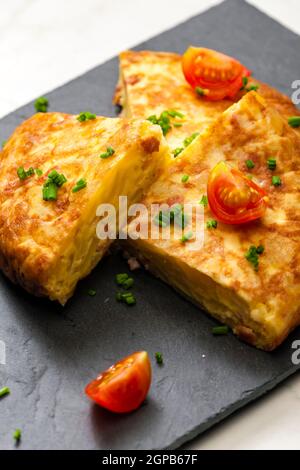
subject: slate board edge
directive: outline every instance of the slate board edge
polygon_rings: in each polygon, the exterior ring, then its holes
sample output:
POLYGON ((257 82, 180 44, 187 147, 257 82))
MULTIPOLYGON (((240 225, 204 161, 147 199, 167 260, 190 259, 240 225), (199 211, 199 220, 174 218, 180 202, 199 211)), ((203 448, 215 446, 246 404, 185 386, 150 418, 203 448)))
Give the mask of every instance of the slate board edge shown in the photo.
POLYGON ((259 389, 257 388, 249 393, 246 397, 236 402, 232 405, 222 410, 213 417, 211 417, 204 423, 196 427, 191 431, 164 448, 163 450, 172 449, 176 449, 188 443, 201 435, 206 431, 212 428, 219 423, 240 410, 245 406, 264 396, 286 380, 291 377, 300 370, 300 365, 287 371, 269 382, 259 389))

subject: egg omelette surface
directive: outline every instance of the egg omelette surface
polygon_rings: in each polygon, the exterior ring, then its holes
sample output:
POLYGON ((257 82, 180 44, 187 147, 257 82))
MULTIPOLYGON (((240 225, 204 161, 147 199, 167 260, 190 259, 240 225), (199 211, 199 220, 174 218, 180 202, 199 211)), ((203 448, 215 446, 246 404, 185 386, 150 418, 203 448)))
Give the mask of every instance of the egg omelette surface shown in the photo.
MULTIPOLYGON (((183 241, 174 237, 167 239, 155 239, 149 236, 144 239, 128 240, 126 247, 136 256, 155 274, 201 306, 214 317, 232 328, 233 332, 242 339, 259 348, 271 350, 278 346, 293 328, 300 323, 300 133, 289 126, 286 118, 254 91, 247 94, 223 113, 171 163, 152 186, 143 202, 149 209, 152 204, 182 205, 191 204, 197 206, 206 193, 209 172, 218 162, 225 161, 246 173, 266 190, 269 196, 269 205, 264 216, 258 220, 244 225, 227 225, 219 222, 216 228, 207 229, 206 222, 214 218, 208 206, 204 208, 203 235, 203 246, 196 251, 189 248, 195 234, 183 241), (259 266, 257 271, 245 256, 250 246, 264 246, 264 252, 259 257, 259 266), (273 170, 268 169, 267 161, 271 156, 276 159, 277 165, 275 174, 281 178, 281 186, 272 185, 273 170), (254 162, 254 168, 249 171, 246 165, 248 158, 254 162), (181 178, 187 174, 188 180, 181 178)), ((135 219, 128 227, 129 234, 137 227, 135 219)), ((144 223, 139 220, 139 227, 144 223)))
MULTIPOLYGON (((125 51, 120 54, 120 66, 119 81, 116 88, 114 99, 114 103, 122 107, 122 116, 126 117, 147 118, 153 115, 159 116, 165 110, 176 110, 183 114, 183 118, 177 116, 173 119, 171 115, 171 130, 165 135, 172 150, 183 147, 183 140, 195 133, 201 133, 211 122, 236 101, 240 99, 246 92, 241 90, 237 95, 234 101, 230 99, 226 99, 219 101, 209 101, 197 94, 186 81, 182 71, 181 60, 181 55, 168 52, 144 51, 135 51, 125 51)), ((268 104, 275 106, 284 116, 300 114, 289 98, 268 85, 250 77, 248 85, 259 85, 258 93, 265 98, 268 104)))
POLYGON ((126 195, 130 204, 138 201, 161 171, 168 154, 168 150, 159 127, 145 121, 98 117, 81 123, 75 116, 59 113, 39 113, 26 120, 15 130, 0 154, 0 267, 11 280, 35 295, 47 296, 64 304, 72 294, 78 280, 87 275, 103 256, 111 241, 98 239, 96 229, 99 219, 96 215, 97 207, 102 203, 112 203, 117 209, 119 195, 126 195), (64 184, 57 188, 57 200, 43 200, 43 188, 54 171, 63 176, 64 184))

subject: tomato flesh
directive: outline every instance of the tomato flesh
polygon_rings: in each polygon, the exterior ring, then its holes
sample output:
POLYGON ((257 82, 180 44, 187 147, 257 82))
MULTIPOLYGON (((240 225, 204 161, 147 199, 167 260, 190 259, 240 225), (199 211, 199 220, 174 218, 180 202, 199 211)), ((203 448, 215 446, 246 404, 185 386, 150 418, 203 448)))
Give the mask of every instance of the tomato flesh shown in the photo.
POLYGON ((134 353, 118 362, 102 373, 94 380, 86 386, 85 391, 88 396, 99 405, 115 413, 128 413, 138 408, 145 399, 149 390, 151 382, 151 364, 147 352, 142 351, 134 353))
POLYGON ((264 215, 268 202, 267 192, 248 178, 238 170, 229 166, 224 162, 220 162, 212 169, 209 175, 207 189, 208 202, 211 210, 217 219, 222 222, 228 224, 240 224, 249 222, 258 219, 264 215))
POLYGON ((200 88, 203 90, 204 96, 207 100, 215 101, 227 98, 234 98, 241 88, 243 83, 242 78, 250 75, 250 71, 236 59, 216 51, 204 48, 193 47, 191 45, 184 54, 182 58, 182 64, 183 72, 187 81, 193 89, 200 88))

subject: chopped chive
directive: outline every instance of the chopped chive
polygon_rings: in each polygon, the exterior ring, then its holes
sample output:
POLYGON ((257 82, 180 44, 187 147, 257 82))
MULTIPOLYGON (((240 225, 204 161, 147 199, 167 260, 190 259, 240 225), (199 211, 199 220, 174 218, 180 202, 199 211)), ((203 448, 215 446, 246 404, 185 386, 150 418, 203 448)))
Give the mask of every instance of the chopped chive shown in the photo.
POLYGON ((280 186, 282 183, 281 178, 278 176, 272 176, 272 185, 276 186, 280 186))
POLYGON ((96 294, 96 290, 91 288, 92 289, 89 289, 87 293, 88 293, 89 296, 95 296, 96 294))
POLYGON ((181 113, 181 112, 174 110, 168 110, 167 112, 169 116, 174 117, 172 118, 178 117, 182 119, 184 118, 184 114, 181 113))
POLYGON ((134 296, 132 295, 125 298, 125 303, 128 305, 132 305, 136 304, 136 300, 134 296))
POLYGON ((181 179, 182 184, 183 183, 186 183, 189 179, 189 175, 183 175, 181 179))
POLYGON ((205 207, 208 205, 208 197, 205 195, 204 194, 199 202, 199 203, 205 207))
POLYGON ((41 97, 35 100, 34 106, 36 110, 36 112, 40 112, 44 113, 47 112, 49 103, 48 99, 44 97, 41 97))
POLYGON ((255 166, 254 162, 252 161, 254 160, 249 159, 247 160, 245 161, 247 162, 245 162, 248 169, 253 169, 255 166))
POLYGON ((175 122, 174 121, 173 126, 176 128, 178 128, 183 126, 183 123, 175 122))
POLYGON ((248 92, 253 91, 257 91, 259 89, 259 85, 250 85, 250 86, 246 88, 247 93, 248 92))
POLYGON ((134 284, 134 280, 133 278, 129 278, 123 282, 122 286, 124 289, 128 289, 132 287, 134 284))
POLYGON ((248 83, 249 79, 247 76, 243 76, 242 79, 242 85, 241 90, 244 90, 246 87, 248 83))
POLYGON ((36 170, 35 168, 35 172, 38 177, 42 176, 43 172, 42 170, 37 168, 36 170))
POLYGON ((184 243, 190 240, 193 236, 193 232, 189 231, 191 232, 187 232, 189 233, 183 235, 180 241, 183 243, 184 243))
POLYGON ((17 170, 17 174, 20 180, 24 180, 33 175, 34 174, 34 170, 31 166, 26 172, 23 167, 19 167, 17 170))
POLYGON ((260 245, 256 247, 256 251, 258 255, 259 253, 259 255, 263 253, 264 251, 264 246, 262 245, 260 245))
POLYGON ((206 224, 207 229, 216 229, 217 227, 217 220, 213 219, 209 220, 208 220, 206 224))
POLYGON ((288 123, 291 127, 295 128, 300 127, 300 116, 292 116, 288 118, 288 123))
POLYGON ((172 152, 175 158, 185 149, 182 147, 177 147, 179 148, 175 148, 172 152))
POLYGON ((16 429, 13 434, 13 437, 17 444, 18 443, 20 442, 22 433, 20 429, 16 429))
POLYGON ((267 161, 268 169, 273 170, 275 170, 277 165, 276 159, 274 158, 269 158, 267 161))
POLYGON ((75 193, 83 189, 87 186, 87 183, 85 179, 81 179, 77 181, 75 186, 73 187, 72 192, 75 193))
POLYGON ((196 92, 198 96, 205 96, 206 92, 204 89, 198 86, 196 87, 195 88, 195 92, 196 92))
POLYGON ((42 191, 43 199, 43 200, 48 201, 53 201, 57 200, 57 194, 58 188, 56 184, 50 180, 49 180, 44 183, 42 191))
POLYGON ((92 113, 87 111, 88 112, 82 112, 77 116, 77 120, 80 122, 84 122, 84 121, 96 119, 96 114, 92 113))
POLYGON ((262 245, 257 246, 251 245, 253 246, 250 246, 246 254, 245 253, 245 257, 249 263, 250 262, 253 266, 255 271, 258 271, 259 265, 259 255, 263 254, 264 250, 264 246, 262 245))
POLYGON ((0 391, 0 398, 1 398, 9 394, 10 394, 10 388, 6 386, 6 387, 1 388, 0 391))
POLYGON ((163 363, 163 357, 162 353, 158 352, 156 352, 155 355, 155 357, 157 364, 162 365, 163 363))
POLYGON ((118 285, 122 285, 129 277, 130 276, 126 273, 119 273, 121 274, 117 274, 115 277, 116 282, 118 285))
POLYGON ((185 147, 189 146, 196 138, 199 134, 199 132, 196 132, 194 133, 190 136, 186 138, 185 138, 183 142, 184 146, 185 147))
POLYGON ((133 305, 136 303, 136 299, 132 293, 131 292, 121 293, 123 292, 118 292, 116 295, 116 299, 119 301, 126 303, 128 305, 133 305))
POLYGON ((107 147, 106 152, 105 152, 101 154, 100 153, 100 158, 105 159, 111 156, 115 153, 115 151, 112 147, 108 146, 110 147, 107 147))
POLYGON ((54 184, 55 182, 56 186, 60 187, 67 181, 66 177, 62 174, 59 174, 56 170, 52 170, 48 175, 48 179, 50 179, 54 184))
POLYGON ((229 327, 226 325, 222 325, 220 326, 216 326, 212 328, 212 331, 213 335, 225 335, 229 333, 229 327))

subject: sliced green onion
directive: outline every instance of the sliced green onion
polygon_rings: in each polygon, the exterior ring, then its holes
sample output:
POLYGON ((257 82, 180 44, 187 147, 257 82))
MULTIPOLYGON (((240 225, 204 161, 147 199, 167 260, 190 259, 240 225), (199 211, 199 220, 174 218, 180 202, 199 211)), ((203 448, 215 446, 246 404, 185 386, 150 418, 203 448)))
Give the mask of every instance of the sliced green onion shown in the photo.
POLYGON ((212 331, 213 335, 225 335, 229 333, 229 327, 226 325, 222 325, 220 326, 216 326, 212 328, 212 331))
POLYGON ((22 433, 20 429, 16 429, 13 434, 13 437, 17 444, 21 439, 21 437, 22 433))
POLYGON ((255 166, 254 162, 252 161, 254 160, 249 159, 247 160, 245 161, 247 162, 245 162, 248 169, 253 169, 255 166))
POLYGON ((205 207, 208 205, 208 197, 205 195, 204 194, 199 202, 199 203, 205 207))
POLYGON ((281 178, 278 176, 272 176, 272 185, 276 186, 280 186, 282 183, 281 178))
POLYGON ((0 391, 0 398, 1 398, 9 394, 10 394, 10 388, 6 386, 6 387, 1 388, 0 391))
POLYGON ((96 119, 96 114, 92 113, 88 111, 86 112, 82 112, 77 116, 77 120, 80 122, 84 122, 84 121, 96 119))
POLYGON ((183 183, 186 183, 189 179, 189 175, 183 175, 181 179, 182 184, 183 183))
POLYGON ((88 295, 91 296, 95 296, 96 294, 96 290, 91 288, 91 289, 88 290, 88 295))
POLYGON ((162 365, 163 363, 163 357, 162 353, 158 352, 156 352, 155 355, 155 357, 157 364, 162 365))
POLYGON ((44 183, 42 191, 43 199, 43 200, 48 201, 53 201, 57 200, 57 194, 58 188, 56 184, 50 180, 49 180, 44 183))
POLYGON ((268 169, 273 170, 275 170, 277 165, 276 159, 274 158, 269 158, 267 161, 268 169))
POLYGON ((209 220, 208 220, 206 224, 207 229, 216 229, 217 227, 217 220, 213 219, 209 220))
POLYGON ((100 158, 105 159, 111 156, 115 153, 115 150, 111 147, 107 147, 107 148, 106 152, 105 152, 101 154, 100 153, 100 158))
POLYGON ((40 112, 44 113, 47 112, 49 103, 47 98, 43 97, 37 98, 34 104, 36 111, 36 112, 40 112))
POLYGON ((300 127, 300 116, 292 116, 288 118, 288 123, 291 127, 295 128, 300 127))
POLYGON ((87 186, 87 183, 85 179, 81 179, 77 181, 75 186, 73 187, 72 192, 75 193, 83 189, 87 186))

